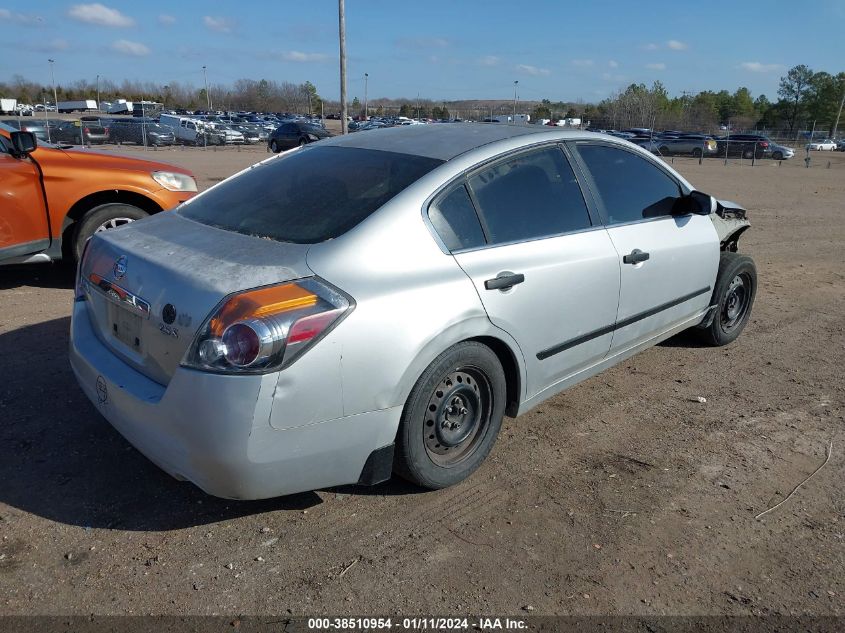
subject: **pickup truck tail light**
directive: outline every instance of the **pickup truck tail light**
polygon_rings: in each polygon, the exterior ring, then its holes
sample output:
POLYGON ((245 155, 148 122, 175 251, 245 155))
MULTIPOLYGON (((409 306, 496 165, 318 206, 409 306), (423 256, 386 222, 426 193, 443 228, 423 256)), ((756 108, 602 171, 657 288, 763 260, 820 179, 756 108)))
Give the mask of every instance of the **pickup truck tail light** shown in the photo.
POLYGON ((229 295, 215 309, 202 326, 181 364, 190 368, 218 373, 265 373, 285 368, 312 347, 342 320, 354 307, 354 301, 339 290, 316 278, 309 278, 253 289, 229 295))

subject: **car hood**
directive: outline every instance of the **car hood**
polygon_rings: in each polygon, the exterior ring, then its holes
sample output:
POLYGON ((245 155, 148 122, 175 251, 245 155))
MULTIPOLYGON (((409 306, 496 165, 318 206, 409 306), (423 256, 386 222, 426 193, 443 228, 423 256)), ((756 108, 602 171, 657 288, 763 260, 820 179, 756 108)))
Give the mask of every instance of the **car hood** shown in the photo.
POLYGON ((194 177, 192 172, 181 167, 162 162, 123 156, 111 153, 101 152, 79 148, 71 149, 59 149, 40 147, 33 152, 33 157, 43 166, 54 164, 58 166, 70 159, 74 162, 74 167, 97 169, 104 168, 138 172, 143 171, 167 171, 181 173, 194 177))

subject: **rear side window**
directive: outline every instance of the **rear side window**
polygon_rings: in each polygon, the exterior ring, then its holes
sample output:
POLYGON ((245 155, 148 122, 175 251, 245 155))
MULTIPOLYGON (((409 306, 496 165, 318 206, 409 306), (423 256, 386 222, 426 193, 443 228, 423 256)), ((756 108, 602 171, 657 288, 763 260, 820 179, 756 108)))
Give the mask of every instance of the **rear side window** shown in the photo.
POLYGON ((591 227, 589 215, 582 193, 572 169, 562 151, 554 147, 518 155, 510 159, 496 163, 478 172, 468 180, 479 206, 479 211, 486 226, 490 243, 495 244, 541 238, 591 227))
POLYGON ((485 244, 484 235, 472 202, 465 186, 461 185, 437 199, 429 208, 429 218, 436 231, 450 251, 479 247, 485 244))
POLYGON ((355 226, 412 183, 441 164, 441 160, 405 154, 366 149, 330 146, 309 148, 256 166, 237 177, 227 180, 184 205, 179 212, 186 217, 208 225, 249 235, 286 242, 315 243, 337 237, 355 226))
POLYGON ((607 215, 608 224, 617 224, 670 215, 675 201, 682 194, 678 183, 663 171, 643 158, 629 151, 601 145, 578 144, 577 149, 590 172, 607 215))

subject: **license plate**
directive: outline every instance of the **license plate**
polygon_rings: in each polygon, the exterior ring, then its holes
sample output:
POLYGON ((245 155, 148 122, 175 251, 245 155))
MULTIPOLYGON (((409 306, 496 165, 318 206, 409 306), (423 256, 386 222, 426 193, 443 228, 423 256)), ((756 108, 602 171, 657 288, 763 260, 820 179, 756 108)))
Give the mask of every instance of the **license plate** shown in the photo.
POLYGON ((127 346, 135 350, 140 350, 141 344, 141 330, 142 318, 115 304, 109 303, 108 308, 112 335, 127 346))

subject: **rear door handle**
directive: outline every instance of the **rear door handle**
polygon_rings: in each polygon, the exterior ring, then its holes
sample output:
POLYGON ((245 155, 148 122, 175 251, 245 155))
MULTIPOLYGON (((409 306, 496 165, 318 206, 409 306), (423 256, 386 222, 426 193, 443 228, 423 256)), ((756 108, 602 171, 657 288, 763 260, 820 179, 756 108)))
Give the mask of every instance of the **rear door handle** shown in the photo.
POLYGON ((484 283, 486 289, 491 290, 505 290, 519 284, 523 283, 525 279, 524 275, 506 271, 498 274, 495 278, 486 280, 484 283))
POLYGON ((631 253, 623 256, 623 262, 626 264, 635 264, 643 262, 649 260, 650 256, 649 252, 644 252, 639 249, 634 249, 631 253))

